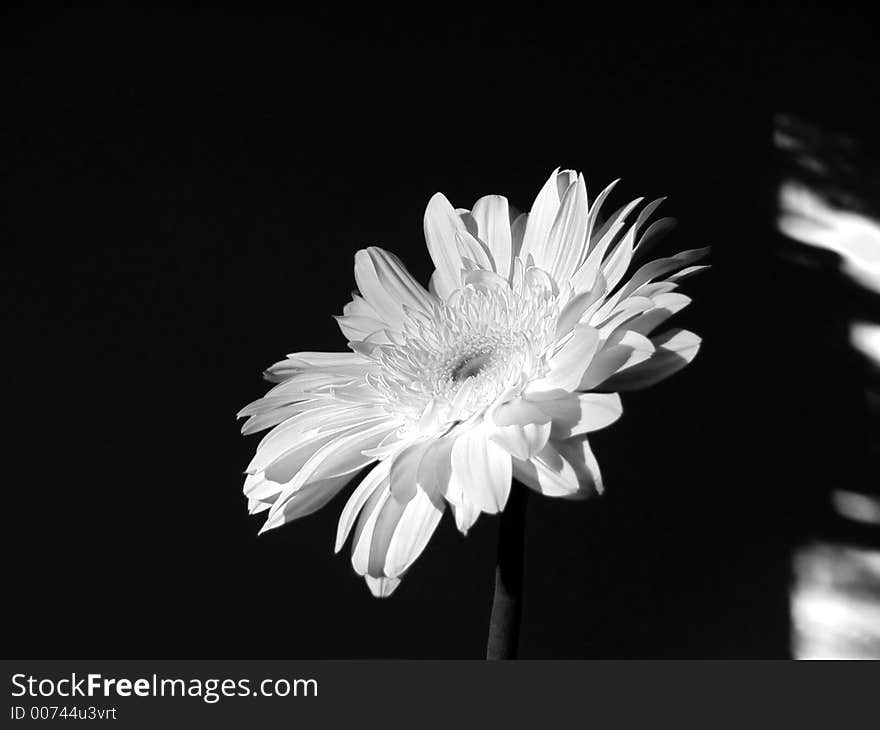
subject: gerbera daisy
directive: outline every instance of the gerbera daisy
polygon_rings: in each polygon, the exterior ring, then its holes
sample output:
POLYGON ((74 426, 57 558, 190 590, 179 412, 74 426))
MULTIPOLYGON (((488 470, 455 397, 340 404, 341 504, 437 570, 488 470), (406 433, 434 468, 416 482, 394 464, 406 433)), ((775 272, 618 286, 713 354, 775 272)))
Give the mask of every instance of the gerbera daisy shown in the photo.
POLYGON ((632 201, 602 222, 599 211, 615 184, 609 185, 590 206, 582 174, 556 170, 540 190, 528 214, 517 215, 502 195, 479 198, 471 210, 457 209, 439 192, 429 201, 423 221, 427 246, 436 269, 426 290, 392 253, 371 246, 355 255, 356 292, 337 320, 350 348, 345 353, 297 352, 271 366, 264 375, 277 386, 242 410, 244 434, 271 428, 247 468, 244 489, 251 513, 269 512, 261 533, 313 512, 328 502, 362 469, 375 463, 349 497, 339 520, 335 548, 339 552, 353 530, 352 564, 376 596, 388 596, 425 547, 448 506, 459 530, 465 534, 481 514, 503 511, 514 479, 544 496, 577 498, 603 489, 600 471, 587 435, 614 422, 622 413, 618 391, 648 386, 679 370, 696 356, 701 339, 679 328, 651 334, 691 300, 676 290, 680 279, 705 267, 692 265, 709 249, 693 250, 645 263, 627 278, 631 265, 672 221, 664 218, 645 225, 663 199, 648 204, 630 221, 642 199, 632 201))

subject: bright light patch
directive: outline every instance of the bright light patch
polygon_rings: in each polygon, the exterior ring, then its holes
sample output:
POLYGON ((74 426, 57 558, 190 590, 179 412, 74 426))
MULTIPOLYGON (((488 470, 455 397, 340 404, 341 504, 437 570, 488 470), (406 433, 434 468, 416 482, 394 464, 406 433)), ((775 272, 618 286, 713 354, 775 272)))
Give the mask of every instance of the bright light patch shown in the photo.
POLYGON ((880 655, 880 552, 820 543, 801 550, 795 558, 796 580, 791 599, 794 634, 793 641, 794 657, 800 659, 873 659, 880 655))

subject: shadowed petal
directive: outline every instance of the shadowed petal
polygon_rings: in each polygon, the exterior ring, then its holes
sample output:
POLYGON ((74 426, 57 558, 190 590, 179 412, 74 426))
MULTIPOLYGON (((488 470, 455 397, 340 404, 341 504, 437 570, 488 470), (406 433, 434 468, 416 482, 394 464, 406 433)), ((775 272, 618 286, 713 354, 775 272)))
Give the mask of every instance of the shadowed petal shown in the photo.
POLYGON ((490 432, 490 439, 499 445, 512 456, 521 459, 527 459, 542 450, 546 444, 550 436, 552 426, 549 420, 543 424, 531 423, 501 427, 497 427, 490 432))
POLYGON ((527 461, 513 459, 513 475, 525 485, 542 494, 555 497, 583 497, 592 490, 602 491, 601 474, 586 438, 577 438, 559 442, 550 442, 542 451, 527 461))
POLYGON ((402 575, 421 554, 434 532, 445 510, 445 501, 441 499, 435 502, 423 490, 419 490, 412 500, 408 503, 388 546, 383 570, 387 576, 394 577, 402 575))
POLYGON ((359 485, 352 494, 342 511, 338 523, 335 547, 335 552, 339 552, 346 540, 358 516, 371 496, 387 482, 391 461, 387 460, 378 464, 364 477, 359 485))
POLYGON ((700 348, 701 338, 688 330, 675 329, 651 339, 656 349, 655 354, 643 363, 623 370, 604 384, 604 388, 616 390, 635 390, 651 386, 679 371, 693 360, 700 348))
POLYGON ((312 482, 299 489, 290 499, 286 500, 280 510, 273 510, 260 530, 260 534, 288 523, 296 519, 313 513, 329 502, 351 479, 351 474, 339 476, 312 482))
POLYGON ((619 396, 615 393, 577 393, 565 398, 539 401, 540 408, 552 418, 552 439, 560 440, 602 429, 614 423, 622 415, 622 406, 619 396))
POLYGON ((574 331, 570 339, 549 361, 550 371, 547 375, 529 384, 527 392, 542 391, 560 389, 570 391, 574 390, 578 385, 584 372, 588 367, 599 345, 599 334, 597 330, 587 325, 580 325, 574 331))

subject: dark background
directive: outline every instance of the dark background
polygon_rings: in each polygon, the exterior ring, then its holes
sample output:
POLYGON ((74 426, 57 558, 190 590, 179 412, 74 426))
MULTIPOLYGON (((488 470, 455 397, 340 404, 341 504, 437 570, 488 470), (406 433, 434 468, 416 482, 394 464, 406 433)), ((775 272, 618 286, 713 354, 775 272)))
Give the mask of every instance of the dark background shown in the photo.
POLYGON ((319 513, 257 539, 262 517, 248 517, 240 478, 258 439, 239 437, 236 410, 265 391, 261 370, 290 351, 345 349, 334 320, 353 289, 353 253, 374 243, 396 252, 423 282, 431 271, 420 224, 426 200, 438 189, 463 208, 487 193, 502 193, 523 210, 556 165, 584 170, 591 195, 619 176, 617 205, 635 196, 669 196, 664 211, 681 221, 662 254, 712 244, 714 269, 684 286, 695 302, 677 321, 705 337, 695 365, 653 390, 625 395, 625 417, 594 440, 608 489, 603 499, 575 503, 530 499, 522 657, 785 657, 789 651, 789 560, 792 547, 828 529, 821 506, 830 486, 859 481, 866 426, 860 383, 864 367, 845 347, 848 313, 863 303, 836 274, 834 258, 793 262, 772 226, 779 169, 772 147, 773 113, 798 111, 835 129, 869 130, 876 125, 876 52, 863 18, 796 11, 750 13, 728 9, 684 17, 653 10, 541 7, 522 14, 435 9, 421 16, 327 10, 298 16, 87 11, 9 15, 4 23, 3 230, 7 386, 3 505, 6 655, 25 657, 480 657, 489 613, 497 519, 483 517, 465 540, 447 517, 393 599, 377 602, 332 543, 345 492, 319 513))

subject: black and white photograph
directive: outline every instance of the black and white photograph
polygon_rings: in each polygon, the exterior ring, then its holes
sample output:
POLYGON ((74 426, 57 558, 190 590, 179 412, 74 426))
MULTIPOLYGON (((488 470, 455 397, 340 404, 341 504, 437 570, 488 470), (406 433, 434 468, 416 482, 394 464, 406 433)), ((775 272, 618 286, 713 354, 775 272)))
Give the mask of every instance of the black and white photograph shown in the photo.
POLYGON ((472 667, 471 688, 510 677, 506 696, 557 670, 576 688, 610 668, 632 692, 668 670, 709 674, 738 660, 786 674, 778 660, 880 660, 880 44, 867 10, 795 6, 675 8, 614 5, 390 8, 311 5, 264 11, 252 8, 19 7, 3 20, 2 215, 5 309, 4 664, 11 726, 44 719, 115 720, 118 726, 276 726, 254 714, 287 707, 289 722, 319 706, 374 701, 393 686, 445 684, 441 668, 472 667), (334 667, 346 671, 363 696, 333 686, 334 667), (190 720, 169 710, 168 696, 194 708, 190 720))

